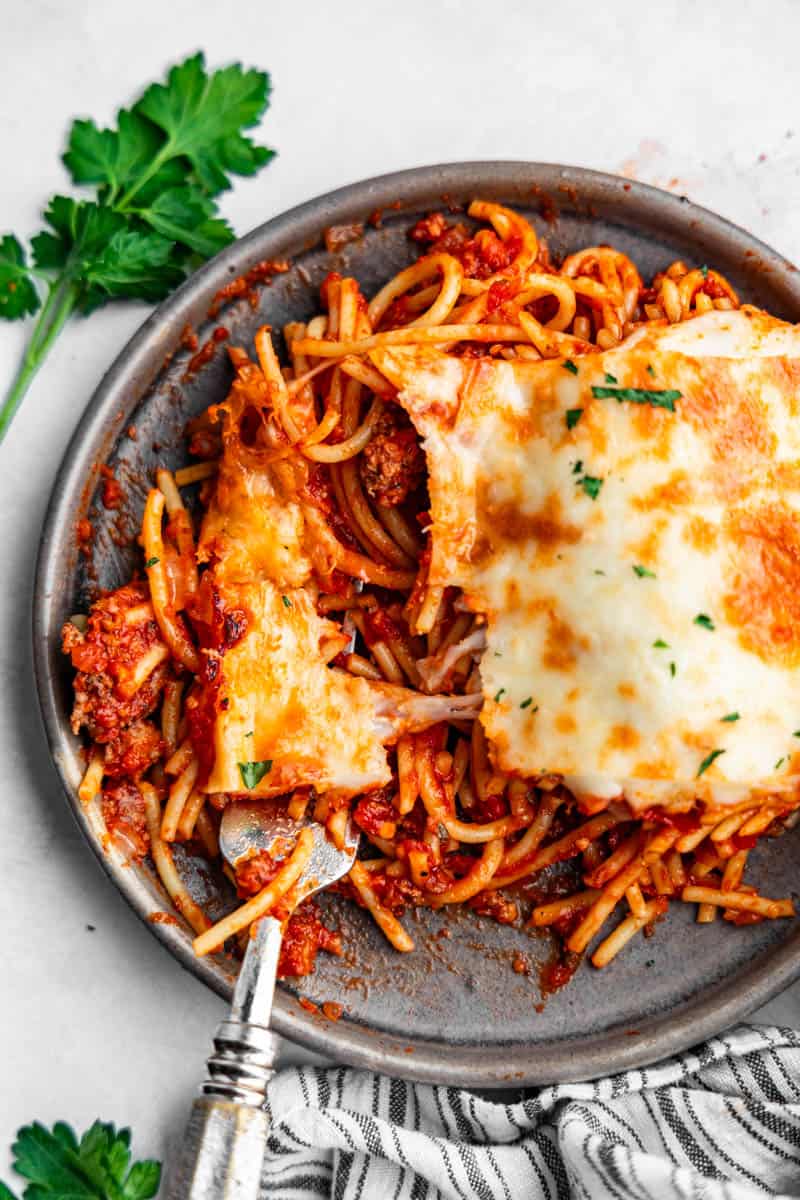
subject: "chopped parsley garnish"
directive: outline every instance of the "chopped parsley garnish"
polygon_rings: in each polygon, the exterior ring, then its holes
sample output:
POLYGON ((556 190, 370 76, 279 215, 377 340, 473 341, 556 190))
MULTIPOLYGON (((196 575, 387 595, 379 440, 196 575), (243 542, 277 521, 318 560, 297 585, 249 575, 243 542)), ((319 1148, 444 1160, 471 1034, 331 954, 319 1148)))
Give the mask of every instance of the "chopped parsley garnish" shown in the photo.
POLYGON ((593 573, 596 575, 601 576, 605 576, 606 573, 603 570, 599 569, 594 569, 593 573))
POLYGON ((626 401, 637 404, 663 408, 675 412, 674 402, 682 397, 682 393, 676 389, 656 390, 622 387, 592 386, 591 390, 594 398, 603 399, 616 399, 619 403, 626 401))
POLYGON ((292 603, 288 596, 282 595, 281 597, 283 604, 286 608, 292 608, 292 603))
POLYGON ((568 409, 565 414, 566 423, 568 430, 572 430, 580 420, 584 410, 582 408, 568 409))
POLYGON ((775 763, 774 770, 778 770, 786 760, 784 755, 775 763))
POLYGON ((701 273, 704 280, 707 279, 709 270, 708 266, 704 264, 699 268, 701 273))
POLYGON ((607 372, 604 375, 605 382, 608 384, 617 384, 618 382, 617 378, 613 375, 607 372))
MULTIPOLYGON (((520 709, 525 709, 529 707, 532 703, 532 697, 529 696, 519 704, 520 709)), ((534 712, 538 710, 538 706, 535 707, 534 712)))
POLYGON ((596 500, 603 485, 603 479, 586 475, 576 482, 582 487, 584 491, 592 500, 596 500))
POLYGON ((582 460, 578 460, 574 465, 572 471, 573 474, 580 474, 583 469, 583 465, 582 460))
POLYGON ((147 560, 144 564, 146 569, 150 568, 158 564, 160 560, 155 556, 147 560))
POLYGON ((253 732, 252 730, 245 734, 245 738, 252 738, 254 735, 254 730, 253 732))
POLYGON ((576 375, 578 374, 578 368, 574 362, 568 359, 562 363, 563 368, 571 373, 571 374, 576 375))
POLYGON ((737 721, 741 718, 739 712, 733 712, 724 716, 720 720, 725 723, 732 723, 737 721))
POLYGON ((501 696, 505 693, 506 689, 502 686, 496 693, 494 698, 494 702, 497 703, 500 701, 501 696))
POLYGON ((273 764, 271 760, 245 762, 240 762, 237 764, 244 786, 249 790, 257 786, 262 779, 271 769, 273 764))
POLYGON ((646 367, 647 372, 651 377, 655 377, 655 372, 653 367, 652 364, 648 364, 647 369, 646 367))
POLYGON ((670 661, 669 667, 670 673, 673 678, 676 674, 676 665, 674 661, 670 661))
POLYGON ((715 626, 711 618, 706 614, 700 612, 694 619, 693 623, 710 631, 715 631, 715 626))
POLYGON ((717 748, 711 751, 701 763, 697 772, 697 777, 702 776, 718 757, 725 753, 724 749, 717 748))
POLYGON ((796 730, 798 731, 794 731, 792 736, 799 738, 800 738, 800 730, 796 730))
POLYGON ((657 648, 660 649, 665 648, 669 648, 669 644, 664 640, 659 638, 653 644, 653 648, 657 648))
POLYGON ((641 564, 634 564, 632 568, 636 575, 641 578, 647 577, 650 578, 656 578, 656 574, 641 564))

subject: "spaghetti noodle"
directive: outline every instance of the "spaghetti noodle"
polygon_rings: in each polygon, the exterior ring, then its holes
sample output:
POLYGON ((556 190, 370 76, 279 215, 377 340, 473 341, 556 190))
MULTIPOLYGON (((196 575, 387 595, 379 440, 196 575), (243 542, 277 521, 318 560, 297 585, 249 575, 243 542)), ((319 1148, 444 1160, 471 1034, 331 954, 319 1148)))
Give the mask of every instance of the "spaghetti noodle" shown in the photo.
MULTIPOLYGON (((366 908, 398 951, 414 949, 400 918, 407 907, 463 904, 500 921, 527 919, 561 934, 570 971, 598 934, 593 965, 603 967, 639 932, 650 932, 674 900, 698 905, 698 920, 750 921, 789 916, 791 900, 762 898, 742 879, 756 838, 779 829, 798 809, 800 798, 784 791, 764 805, 696 806, 679 814, 630 808, 623 796, 579 801, 558 772, 526 778, 501 770, 475 709, 486 645, 485 620, 469 610, 458 588, 431 583, 425 460, 413 425, 395 401, 396 388, 367 355, 378 348, 432 346, 460 360, 574 361, 606 351, 639 332, 738 307, 736 292, 718 272, 675 263, 646 286, 626 255, 607 246, 586 247, 557 266, 530 224, 510 209, 480 200, 468 209, 478 230, 431 213, 410 232, 426 252, 367 301, 355 280, 330 274, 322 287, 323 314, 285 329, 288 359, 281 367, 267 326, 256 337, 257 362, 235 349, 232 396, 191 423, 191 445, 199 461, 173 474, 161 469, 146 502, 141 535, 146 576, 95 603, 86 624, 67 624, 63 643, 77 671, 73 729, 87 728, 93 746, 79 795, 87 803, 100 792, 110 833, 130 836, 137 812, 108 800, 122 782, 141 803, 140 844, 144 826, 162 883, 196 933, 196 952, 210 952, 268 912, 287 920, 292 889, 308 854, 306 834, 280 859, 261 854, 232 873, 244 905, 212 927, 179 879, 170 844, 189 840, 213 856, 220 811, 231 798, 273 785, 298 819, 308 812, 339 836, 348 812, 363 835, 364 854, 338 889, 366 908), (354 705, 371 696, 372 720, 387 751, 384 782, 361 791, 328 782, 306 762, 291 771, 265 755, 238 764, 243 786, 223 791, 215 784, 224 737, 249 738, 230 667, 241 652, 254 580, 273 623, 305 621, 303 637, 319 641, 319 668, 354 705), (179 489, 200 483, 201 543, 179 489), (546 878, 555 870, 562 891, 548 896, 546 878), (235 490, 243 486, 248 504, 237 510, 235 490)), ((340 950, 309 900, 288 920, 281 974, 308 972, 318 949, 340 950)))

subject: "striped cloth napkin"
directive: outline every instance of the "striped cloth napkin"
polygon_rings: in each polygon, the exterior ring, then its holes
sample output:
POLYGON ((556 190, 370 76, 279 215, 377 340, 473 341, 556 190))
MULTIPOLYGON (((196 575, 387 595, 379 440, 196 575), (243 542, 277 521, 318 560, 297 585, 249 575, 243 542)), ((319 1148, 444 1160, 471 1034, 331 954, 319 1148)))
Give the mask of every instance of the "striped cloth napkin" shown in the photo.
POLYGON ((263 1196, 290 1200, 332 1196, 337 1200, 532 1200, 576 1197, 596 1200, 751 1200, 766 1197, 800 1197, 800 1030, 743 1025, 682 1055, 655 1065, 589 1083, 553 1085, 517 1104, 498 1104, 452 1088, 418 1085, 350 1069, 293 1068, 277 1074, 270 1086, 268 1101, 273 1124, 264 1159, 263 1196))

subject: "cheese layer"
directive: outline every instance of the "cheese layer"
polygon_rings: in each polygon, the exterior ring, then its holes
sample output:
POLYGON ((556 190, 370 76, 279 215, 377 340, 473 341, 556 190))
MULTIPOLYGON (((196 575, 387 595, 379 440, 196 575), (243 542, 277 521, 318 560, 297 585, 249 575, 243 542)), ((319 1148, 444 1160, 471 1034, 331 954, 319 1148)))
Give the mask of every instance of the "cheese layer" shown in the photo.
POLYGON ((459 359, 426 347, 374 351, 370 357, 392 383, 423 439, 428 463, 432 521, 431 585, 460 585, 472 610, 486 617, 488 642, 481 666, 484 706, 481 718, 496 762, 506 771, 527 776, 556 771, 578 795, 626 796, 634 806, 742 801, 796 788, 800 764, 800 576, 800 331, 754 310, 709 313, 678 326, 646 330, 613 351, 576 359, 535 362, 459 359))
POLYGON ((300 786, 315 786, 319 792, 334 790, 351 795, 388 782, 390 774, 376 716, 376 695, 368 682, 326 665, 327 659, 339 649, 339 628, 316 613, 312 596, 305 588, 283 592, 270 581, 218 585, 224 609, 246 614, 246 634, 220 657, 217 695, 228 703, 218 705, 213 731, 215 758, 206 791, 269 796, 282 794, 300 786), (271 763, 256 786, 247 790, 238 764, 271 763))

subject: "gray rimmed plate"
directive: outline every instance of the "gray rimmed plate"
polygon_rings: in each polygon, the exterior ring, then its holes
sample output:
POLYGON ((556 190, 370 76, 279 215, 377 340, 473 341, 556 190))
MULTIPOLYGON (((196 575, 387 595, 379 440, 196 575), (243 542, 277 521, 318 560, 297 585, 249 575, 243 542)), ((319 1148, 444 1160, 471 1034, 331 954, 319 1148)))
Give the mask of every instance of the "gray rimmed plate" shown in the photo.
MULTIPOLYGON (((257 326, 307 318, 318 308, 318 285, 330 269, 354 274, 369 294, 415 256, 406 232, 418 214, 484 197, 508 203, 528 213, 556 255, 598 242, 612 243, 633 257, 645 279, 677 257, 719 267, 747 299, 786 319, 800 320, 800 277, 793 266, 745 232, 686 200, 625 179, 576 168, 520 162, 488 162, 425 167, 355 184, 314 200, 261 226, 199 270, 147 319, 104 377, 75 432, 57 477, 43 532, 36 577, 33 630, 36 677, 47 737, 74 814, 102 865, 137 913, 187 968, 222 995, 229 995, 237 964, 226 958, 198 960, 149 867, 129 868, 107 841, 97 809, 80 805, 75 794, 82 769, 78 741, 69 733, 70 671, 59 649, 59 628, 70 613, 84 609, 92 586, 115 587, 128 577, 136 560, 134 537, 155 465, 181 466, 186 460, 183 433, 187 418, 224 396, 232 374, 224 352, 217 352, 202 370, 186 374, 191 352, 181 344, 186 325, 196 327, 202 343, 222 324, 234 344, 250 346, 257 326), (209 307, 220 288, 265 260, 289 256, 293 268, 257 289, 254 303, 243 296, 209 320, 209 307), (98 499, 99 468, 107 460, 126 491, 121 512, 106 511, 98 499), (363 236, 330 253, 320 235, 327 226, 365 221, 363 236), (90 562, 76 550, 76 523, 88 513, 96 530, 90 562)), ((569 987, 542 1002, 535 976, 517 975, 510 965, 516 950, 542 964, 551 950, 545 936, 498 925, 473 914, 421 912, 406 918, 418 948, 411 956, 394 953, 365 913, 335 898, 326 898, 345 934, 346 952, 342 960, 321 955, 315 976, 277 991, 273 1022, 279 1032, 327 1055, 392 1074, 449 1084, 495 1087, 585 1078, 654 1060, 712 1035, 768 1000, 800 973, 800 924, 783 921, 741 928, 727 924, 695 925, 690 907, 676 905, 651 940, 638 939, 602 973, 584 964, 569 987), (343 1002, 344 1016, 334 1023, 301 1007, 299 997, 343 1002)), ((753 875, 768 894, 785 895, 795 886, 800 833, 791 833, 754 851, 753 875)), ((219 912, 232 901, 223 883, 202 861, 179 855, 195 897, 219 912)))

